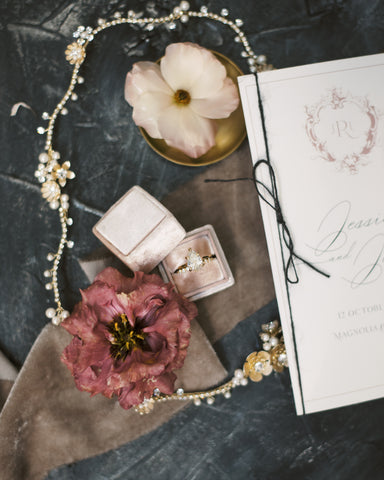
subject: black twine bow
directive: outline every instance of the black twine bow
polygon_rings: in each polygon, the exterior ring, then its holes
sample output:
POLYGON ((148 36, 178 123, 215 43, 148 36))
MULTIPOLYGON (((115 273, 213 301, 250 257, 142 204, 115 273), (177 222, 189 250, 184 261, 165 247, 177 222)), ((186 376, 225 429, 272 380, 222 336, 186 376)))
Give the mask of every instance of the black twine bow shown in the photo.
POLYGON ((331 276, 324 272, 309 262, 304 259, 295 252, 291 235, 284 219, 281 208, 278 195, 274 170, 270 162, 265 159, 261 159, 256 162, 253 168, 253 179, 259 197, 271 207, 275 211, 277 223, 281 226, 283 240, 289 252, 289 256, 286 263, 284 270, 286 281, 292 284, 297 284, 299 280, 294 260, 296 258, 317 272, 324 276, 329 278, 331 276), (271 182, 271 189, 264 184, 264 183, 257 179, 256 170, 262 165, 266 165, 269 171, 271 182), (269 201, 261 191, 260 186, 268 193, 272 201, 269 201), (294 278, 290 278, 290 272, 293 271, 294 278))

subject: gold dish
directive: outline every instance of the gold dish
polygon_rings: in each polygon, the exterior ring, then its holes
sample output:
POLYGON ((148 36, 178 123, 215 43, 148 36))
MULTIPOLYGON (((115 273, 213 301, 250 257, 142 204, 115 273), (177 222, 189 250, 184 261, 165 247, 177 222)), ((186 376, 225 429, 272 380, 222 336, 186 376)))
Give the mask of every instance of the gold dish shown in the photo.
MULTIPOLYGON (((216 120, 218 128, 216 136, 216 144, 210 150, 200 157, 195 159, 188 156, 179 150, 168 146, 164 140, 150 137, 144 129, 140 127, 140 131, 144 138, 153 150, 166 159, 174 163, 189 166, 195 166, 197 167, 212 164, 225 158, 238 148, 246 136, 245 126, 241 102, 238 107, 228 118, 216 120)), ((228 75, 234 82, 237 86, 237 77, 244 74, 239 67, 226 57, 220 53, 212 51, 216 57, 225 67, 228 75)))

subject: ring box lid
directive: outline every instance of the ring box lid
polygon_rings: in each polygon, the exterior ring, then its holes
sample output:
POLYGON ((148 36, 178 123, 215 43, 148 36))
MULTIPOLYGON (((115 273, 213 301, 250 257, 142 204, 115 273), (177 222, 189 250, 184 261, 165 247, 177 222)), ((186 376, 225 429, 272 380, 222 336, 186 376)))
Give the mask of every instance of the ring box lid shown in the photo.
POLYGON ((93 233, 116 255, 133 270, 142 270, 147 272, 154 268, 185 236, 186 232, 171 213, 158 201, 142 188, 138 186, 134 186, 109 209, 93 228, 93 233))

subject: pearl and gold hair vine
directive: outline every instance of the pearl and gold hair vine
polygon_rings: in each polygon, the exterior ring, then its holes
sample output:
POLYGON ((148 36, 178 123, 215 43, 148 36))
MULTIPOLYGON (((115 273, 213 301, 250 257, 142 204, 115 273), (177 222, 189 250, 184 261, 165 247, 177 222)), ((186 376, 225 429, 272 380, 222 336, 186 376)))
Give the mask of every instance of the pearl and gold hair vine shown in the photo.
MULTIPOLYGON (((244 23, 239 18, 231 20, 227 9, 222 9, 220 14, 212 13, 204 6, 198 11, 191 11, 188 1, 182 1, 169 15, 156 17, 144 17, 131 10, 125 15, 117 11, 110 20, 99 19, 97 27, 79 26, 73 34, 74 40, 65 50, 65 57, 73 68, 69 86, 52 113, 44 112, 41 117, 49 124, 37 127, 37 133, 46 136, 44 151, 39 155, 39 163, 35 175, 41 186, 42 195, 52 209, 58 211, 61 225, 61 237, 56 251, 48 253, 47 259, 52 265, 43 272, 47 281, 45 288, 53 292, 55 305, 47 308, 46 315, 55 326, 61 324, 75 336, 75 341, 72 347, 68 346, 64 353, 64 361, 74 374, 77 366, 73 359, 80 352, 81 330, 77 323, 82 307, 79 303, 72 315, 64 309, 60 296, 58 281, 58 270, 65 247, 73 249, 74 243, 68 237, 68 228, 74 223, 69 214, 70 200, 68 194, 63 191, 67 183, 76 177, 69 160, 62 159, 54 144, 54 136, 57 117, 68 113, 68 102, 78 100, 77 85, 85 83, 80 73, 81 68, 86 59, 88 45, 103 31, 115 26, 125 24, 151 31, 162 26, 171 31, 176 28, 176 22, 187 24, 192 18, 209 20, 221 23, 231 29, 235 35, 233 40, 242 46, 240 55, 247 60, 250 72, 256 72, 272 69, 265 56, 254 52, 241 28, 244 23), (77 354, 71 356, 74 348, 77 354)), ((160 387, 150 388, 149 383, 162 385, 165 377, 145 376, 139 380, 145 383, 145 388, 137 392, 136 402, 130 397, 129 402, 125 397, 119 400, 124 408, 134 407, 139 414, 148 413, 156 403, 177 400, 191 400, 198 406, 204 399, 209 404, 213 403, 216 396, 221 395, 229 399, 233 388, 246 385, 249 380, 257 382, 273 371, 281 372, 287 364, 287 360, 282 333, 278 322, 274 321, 263 325, 260 337, 263 343, 263 350, 249 354, 242 368, 235 371, 233 377, 223 385, 206 391, 186 393, 181 387, 174 393, 163 393, 169 390, 169 386, 162 391, 160 387)), ((109 353, 108 360, 113 368, 112 362, 125 362, 132 352, 144 351, 147 356, 151 354, 148 344, 145 329, 136 328, 126 313, 121 312, 116 316, 111 315, 111 321, 103 325, 105 334, 101 341, 109 353)), ((87 378, 84 384, 76 385, 81 389, 110 396, 117 392, 111 387, 97 388, 92 386, 87 378)), ((194 316, 194 308, 177 297, 176 302, 189 320, 194 316)), ((173 376, 172 368, 180 368, 182 354, 176 361, 172 360, 164 365, 164 375, 173 376)), ((121 304, 127 303, 128 295, 123 291, 112 292, 121 304)), ((159 286, 157 279, 153 278, 148 283, 154 283, 162 292, 169 287, 159 286)), ((204 264, 215 258, 213 256, 200 258, 200 263, 204 264)), ((187 268, 188 260, 185 265, 181 265, 176 272, 184 272, 187 268)), ((87 302, 87 289, 83 294, 83 304, 87 302)), ((106 385, 111 383, 111 377, 106 376, 106 385)), ((128 393, 137 387, 127 386, 128 393)), ((103 370, 103 366, 99 366, 98 374, 103 370)), ((137 291, 135 286, 129 291, 137 291)), ((184 343, 181 349, 187 348, 184 343)), ((98 319, 93 319, 96 325, 98 319)))

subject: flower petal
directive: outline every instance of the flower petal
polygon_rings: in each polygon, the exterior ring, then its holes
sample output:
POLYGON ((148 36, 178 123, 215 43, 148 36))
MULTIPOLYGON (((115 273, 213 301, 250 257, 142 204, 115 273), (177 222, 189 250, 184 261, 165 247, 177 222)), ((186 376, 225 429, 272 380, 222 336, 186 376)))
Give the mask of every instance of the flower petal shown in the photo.
POLYGON ((75 306, 73 313, 62 322, 61 326, 73 335, 78 337, 87 342, 95 342, 102 341, 105 337, 106 330, 104 325, 98 321, 98 318, 93 309, 82 303, 80 303, 75 306))
POLYGON ((152 138, 161 138, 158 125, 158 118, 161 113, 173 103, 173 97, 167 94, 160 92, 148 92, 143 94, 135 100, 132 117, 136 125, 140 126, 145 129, 152 138))
POLYGON ((214 94, 221 89, 222 85, 227 74, 225 68, 212 52, 195 44, 186 42, 187 43, 177 43, 169 45, 166 49, 165 55, 162 59, 160 65, 161 72, 165 80, 171 87, 174 91, 181 89, 187 90, 190 94, 192 98, 206 98, 214 94))
POLYGON ((143 94, 149 92, 161 92, 165 94, 172 95, 173 93, 162 77, 159 65, 152 62, 136 62, 133 66, 131 71, 127 74, 125 86, 125 99, 131 106, 135 106, 136 100, 143 94))
POLYGON ((169 395, 173 393, 175 380, 176 380, 176 375, 173 373, 169 372, 162 375, 158 377, 153 385, 153 388, 157 388, 164 394, 165 394, 169 395))
POLYGON ((118 395, 119 401, 122 408, 127 409, 131 408, 132 406, 140 404, 144 399, 144 390, 141 382, 136 384, 133 383, 128 386, 121 389, 118 395))
POLYGON ((203 117, 214 119, 226 118, 239 106, 239 98, 237 88, 231 79, 227 77, 225 80, 221 89, 209 97, 203 99, 193 98, 190 103, 190 108, 197 114, 203 117))
POLYGON ((206 153, 209 149, 215 145, 216 124, 211 120, 206 119, 194 113, 192 109, 187 106, 181 106, 173 105, 165 110, 159 117, 158 123, 160 134, 167 144, 180 150, 192 158, 197 158, 206 153))
POLYGON ((190 90, 203 71, 206 57, 206 52, 211 53, 198 45, 186 42, 184 43, 174 43, 167 46, 164 57, 160 60, 160 70, 165 80, 175 93, 179 89, 190 90))
POLYGON ((95 282, 98 281, 102 282, 113 288, 117 292, 130 293, 142 286, 147 284, 152 285, 156 285, 160 287, 166 287, 173 288, 169 285, 164 283, 159 275, 153 274, 146 274, 140 271, 134 272, 134 277, 127 277, 122 274, 116 269, 112 267, 107 267, 95 277, 95 282))
POLYGON ((125 98, 130 105, 134 108, 133 115, 134 122, 145 129, 152 138, 160 138, 157 126, 157 117, 159 112, 171 104, 173 95, 173 92, 163 79, 158 65, 152 62, 139 62, 134 64, 132 70, 127 74, 125 86, 125 98))
POLYGON ((156 353, 160 351, 163 346, 165 342, 165 340, 164 336, 159 333, 155 331, 148 334, 145 339, 146 343, 152 352, 156 353))
POLYGON ((92 285, 85 290, 81 291, 83 308, 86 306, 93 311, 99 322, 106 324, 110 322, 117 315, 125 312, 113 288, 99 281, 95 281, 92 285))

